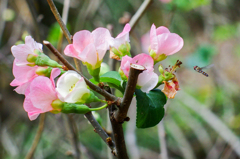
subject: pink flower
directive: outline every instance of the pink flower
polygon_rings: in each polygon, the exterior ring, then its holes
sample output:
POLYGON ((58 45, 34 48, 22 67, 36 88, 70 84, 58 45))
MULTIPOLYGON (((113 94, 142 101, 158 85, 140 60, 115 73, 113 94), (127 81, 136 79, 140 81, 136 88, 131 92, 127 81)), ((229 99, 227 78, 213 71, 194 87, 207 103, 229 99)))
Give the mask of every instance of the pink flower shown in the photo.
POLYGON ((159 0, 163 3, 169 3, 173 0, 159 0))
POLYGON ((86 30, 80 31, 74 34, 73 39, 73 44, 68 44, 64 51, 65 55, 77 58, 81 60, 85 65, 90 66, 92 70, 93 70, 100 67, 103 58, 106 52, 109 47, 109 43, 108 42, 111 37, 110 33, 107 29, 103 28, 96 28, 92 33, 86 30))
POLYGON ((31 63, 28 60, 27 62, 28 55, 32 55, 37 56, 37 53, 36 55, 35 50, 40 51, 38 52, 42 52, 42 44, 35 42, 33 38, 30 36, 26 36, 25 39, 25 44, 20 44, 16 46, 17 45, 12 46, 11 49, 13 56, 17 59, 16 64, 16 65, 20 66, 21 65, 26 65, 31 63))
POLYGON ((115 39, 111 38, 110 42, 109 40, 110 46, 110 50, 111 50, 110 54, 110 58, 111 58, 115 59, 120 60, 123 56, 128 55, 130 56, 130 46, 129 41, 130 43, 129 37, 129 33, 131 29, 130 25, 127 23, 124 28, 123 30, 115 39))
POLYGON ((129 37, 129 33, 131 29, 131 26, 127 23, 124 28, 122 32, 114 39, 110 45, 113 47, 114 47, 118 48, 120 45, 125 43, 126 42, 130 42, 129 37))
POLYGON ((21 94, 25 94, 25 92, 27 88, 33 79, 38 76, 36 73, 37 68, 38 70, 38 66, 31 67, 29 66, 20 66, 16 65, 16 64, 18 60, 15 59, 13 63, 13 74, 15 78, 10 84, 12 86, 18 86, 15 90, 17 93, 21 94))
POLYGON ((54 100, 58 99, 56 89, 55 91, 55 87, 54 78, 55 78, 61 73, 60 69, 54 68, 51 73, 51 75, 50 79, 46 77, 42 76, 39 76, 34 79, 33 79, 31 83, 26 91, 25 96, 26 96, 24 102, 24 108, 27 113, 30 120, 34 120, 38 117, 40 113, 44 113, 50 111, 54 110, 53 109, 51 105, 54 100))
POLYGON ((150 49, 150 55, 154 60, 155 63, 159 61, 163 60, 168 56, 174 54, 180 50, 183 46, 184 43, 182 38, 178 35, 174 33, 170 33, 170 32, 167 28, 163 26, 159 27, 156 29, 155 25, 153 24, 150 31, 150 44, 151 42, 150 49))
MULTIPOLYGON (((129 76, 130 64, 136 64, 144 66, 146 69, 145 71, 138 76, 137 86, 139 86, 143 92, 148 92, 154 88, 157 84, 158 82, 158 78, 157 74, 152 71, 154 71, 153 67, 154 63, 153 59, 148 55, 143 53, 142 54, 138 54, 138 55, 132 58, 128 56, 124 56, 122 59, 121 63, 120 72, 122 71, 126 78, 129 76)), ((122 76, 123 78, 123 75, 122 76)))

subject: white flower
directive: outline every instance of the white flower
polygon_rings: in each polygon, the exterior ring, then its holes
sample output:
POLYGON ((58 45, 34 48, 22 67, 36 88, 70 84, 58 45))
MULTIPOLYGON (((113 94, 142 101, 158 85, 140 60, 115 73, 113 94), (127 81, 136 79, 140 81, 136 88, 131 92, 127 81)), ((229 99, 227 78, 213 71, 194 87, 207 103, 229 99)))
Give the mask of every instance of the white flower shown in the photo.
POLYGON ((70 71, 72 70, 65 72, 58 80, 57 83, 57 87, 56 89, 58 93, 58 98, 62 101, 70 103, 85 103, 86 101, 90 96, 90 90, 88 89, 86 84, 83 78, 79 74, 74 71, 70 71))

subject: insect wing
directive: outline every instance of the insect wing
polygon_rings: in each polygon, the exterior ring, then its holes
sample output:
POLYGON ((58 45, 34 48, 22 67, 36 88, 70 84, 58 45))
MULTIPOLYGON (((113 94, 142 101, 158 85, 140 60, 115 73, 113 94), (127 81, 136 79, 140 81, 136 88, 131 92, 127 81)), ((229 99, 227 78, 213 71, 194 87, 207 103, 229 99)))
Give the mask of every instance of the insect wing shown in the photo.
POLYGON ((201 67, 201 69, 206 69, 210 68, 214 66, 214 64, 211 64, 204 67, 201 67))

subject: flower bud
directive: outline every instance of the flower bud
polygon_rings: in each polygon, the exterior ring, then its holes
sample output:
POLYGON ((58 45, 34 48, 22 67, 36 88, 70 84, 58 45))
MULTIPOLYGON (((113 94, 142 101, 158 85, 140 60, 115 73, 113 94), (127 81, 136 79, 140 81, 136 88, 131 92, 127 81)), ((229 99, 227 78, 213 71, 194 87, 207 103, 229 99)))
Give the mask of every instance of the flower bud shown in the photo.
POLYGON ((160 64, 158 68, 159 71, 162 75, 164 72, 164 70, 161 64, 160 64))
POLYGON ((69 114, 67 113, 71 113, 84 114, 85 114, 90 111, 90 108, 88 106, 81 104, 68 103, 64 103, 61 112, 69 114))
POLYGON ((35 55, 31 54, 30 53, 27 57, 27 61, 31 63, 35 63, 35 62, 37 58, 35 55))
POLYGON ((44 67, 38 67, 36 71, 36 74, 39 75, 43 76, 50 77, 50 76, 52 69, 53 68, 47 67, 48 68, 44 67))
POLYGON ((51 59, 46 55, 42 53, 40 54, 42 55, 38 55, 35 61, 35 64, 39 66, 44 66, 57 67, 61 68, 62 66, 55 61, 51 59))
POLYGON ((58 99, 54 100, 51 104, 52 108, 55 110, 61 110, 62 109, 64 104, 61 100, 58 99))

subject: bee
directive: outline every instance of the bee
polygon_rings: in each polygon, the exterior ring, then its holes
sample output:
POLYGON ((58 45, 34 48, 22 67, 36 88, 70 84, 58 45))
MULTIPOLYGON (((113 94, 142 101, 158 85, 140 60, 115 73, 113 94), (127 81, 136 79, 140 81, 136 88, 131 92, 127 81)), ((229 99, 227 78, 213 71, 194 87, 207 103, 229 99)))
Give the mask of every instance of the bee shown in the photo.
POLYGON ((202 69, 206 69, 211 67, 214 65, 212 64, 204 67, 202 67, 194 66, 194 70, 202 74, 207 77, 209 76, 207 73, 202 70, 202 69))

